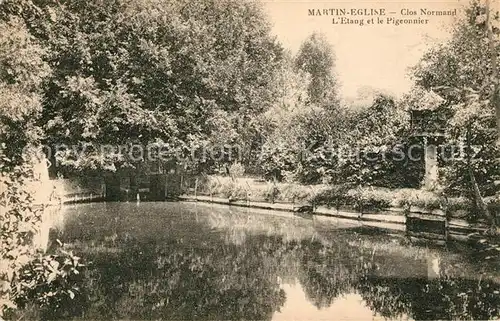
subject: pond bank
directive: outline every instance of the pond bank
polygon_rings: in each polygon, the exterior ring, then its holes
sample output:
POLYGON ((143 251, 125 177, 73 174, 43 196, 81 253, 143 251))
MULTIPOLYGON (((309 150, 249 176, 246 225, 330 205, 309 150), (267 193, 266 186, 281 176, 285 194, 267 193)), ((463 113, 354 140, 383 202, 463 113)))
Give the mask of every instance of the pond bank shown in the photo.
POLYGON ((395 207, 371 213, 362 213, 350 208, 343 208, 337 209, 320 206, 314 208, 308 205, 301 205, 290 203, 275 203, 259 201, 237 200, 226 198, 198 195, 183 195, 178 198, 183 201, 190 201, 251 208, 279 211, 294 212, 300 215, 304 215, 325 216, 348 220, 355 221, 362 225, 388 232, 407 232, 410 236, 417 237, 421 237, 446 241, 469 241, 468 235, 472 233, 484 232, 487 228, 479 225, 473 226, 464 220, 453 218, 447 218, 441 212, 437 211, 431 212, 416 208, 406 213, 404 209, 395 207), (417 231, 411 226, 410 221, 416 218, 420 221, 444 226, 445 230, 441 239, 438 233, 433 232, 430 226, 431 233, 425 232, 425 228, 417 231))
MULTIPOLYGON (((437 209, 438 205, 437 200, 428 201, 428 195, 415 192, 416 196, 408 190, 392 190, 370 188, 354 190, 348 195, 342 195, 347 192, 338 187, 318 186, 301 186, 294 184, 280 184, 276 186, 251 180, 242 181, 219 177, 213 177, 203 184, 196 183, 194 189, 184 188, 184 194, 177 199, 185 201, 195 201, 234 206, 277 211, 294 212, 299 215, 307 217, 313 215, 319 217, 331 217, 349 221, 382 231, 402 232, 412 237, 433 239, 441 241, 453 240, 468 241, 471 233, 480 233, 486 230, 486 226, 470 224, 455 213, 456 211, 445 211, 437 209), (401 200, 410 200, 406 206, 402 206, 401 200), (425 202, 417 202, 413 199, 420 200, 425 199, 425 202), (274 201, 267 199, 271 196, 274 201), (274 190, 279 191, 276 196, 274 190)), ((52 199, 49 206, 54 205, 96 202, 105 201, 104 191, 106 187, 99 186, 92 188, 63 181, 58 182, 58 197, 52 199)))

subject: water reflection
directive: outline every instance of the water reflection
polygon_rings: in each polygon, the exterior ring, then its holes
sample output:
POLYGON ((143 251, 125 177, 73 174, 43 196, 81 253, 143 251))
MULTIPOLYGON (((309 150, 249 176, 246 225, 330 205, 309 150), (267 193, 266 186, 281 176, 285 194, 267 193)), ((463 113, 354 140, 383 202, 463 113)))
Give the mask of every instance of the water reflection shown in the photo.
POLYGON ((195 246, 178 241, 163 242, 134 240, 129 243, 124 243, 123 251, 116 255, 101 255, 92 257, 94 263, 88 279, 99 281, 89 290, 89 297, 99 299, 89 305, 95 311, 87 311, 92 315, 108 318, 157 319, 182 320, 207 319, 256 319, 261 320, 270 319, 273 313, 284 303, 285 297, 284 292, 279 286, 274 265, 270 263, 275 249, 270 247, 265 252, 256 247, 250 247, 243 250, 236 246, 221 246, 217 248, 206 246, 195 246))
POLYGON ((390 237, 363 235, 349 229, 324 229, 314 221, 294 217, 290 215, 273 216, 266 212, 249 213, 245 210, 187 204, 143 203, 139 205, 114 203, 75 206, 67 210, 64 230, 59 237, 90 263, 85 273, 85 290, 77 298, 80 309, 67 309, 61 318, 160 320, 225 320, 354 319, 490 319, 500 316, 498 275, 494 271, 478 278, 477 265, 467 263, 467 259, 453 252, 425 249, 409 246, 390 237))
POLYGON ((327 307, 319 309, 308 301, 307 297, 300 283, 292 285, 287 284, 283 285, 287 298, 286 302, 280 312, 275 313, 272 320, 277 321, 304 320, 376 320, 371 309, 367 307, 362 298, 359 294, 347 294, 340 297, 327 307))

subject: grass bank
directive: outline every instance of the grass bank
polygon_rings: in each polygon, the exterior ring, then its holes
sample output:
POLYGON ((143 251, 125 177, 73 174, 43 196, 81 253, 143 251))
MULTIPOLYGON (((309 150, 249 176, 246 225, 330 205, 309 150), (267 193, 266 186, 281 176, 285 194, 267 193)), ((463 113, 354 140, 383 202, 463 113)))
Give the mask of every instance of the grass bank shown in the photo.
MULTIPOLYGON (((380 212, 392 208, 401 208, 416 211, 424 211, 445 214, 450 217, 464 219, 472 217, 473 207, 470 201, 465 198, 447 198, 428 191, 412 189, 393 189, 378 187, 355 187, 347 185, 302 185, 291 183, 268 182, 252 178, 235 178, 220 176, 208 176, 197 183, 196 190, 197 195, 204 195, 235 200, 246 200, 254 202, 288 203, 305 205, 322 206, 338 209, 349 209, 359 212, 380 212)), ((190 193, 194 193, 194 189, 190 189, 190 193)))

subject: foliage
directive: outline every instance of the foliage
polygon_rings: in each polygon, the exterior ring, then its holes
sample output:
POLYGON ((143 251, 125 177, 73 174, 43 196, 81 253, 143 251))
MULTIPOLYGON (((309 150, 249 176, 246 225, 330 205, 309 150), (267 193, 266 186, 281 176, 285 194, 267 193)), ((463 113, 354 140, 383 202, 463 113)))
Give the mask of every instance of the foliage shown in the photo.
POLYGON ((418 208, 427 210, 431 211, 437 209, 446 210, 447 202, 444 198, 439 196, 432 192, 424 191, 411 191, 404 193, 404 195, 398 202, 400 206, 406 209, 418 208))
MULTIPOLYGON (((438 111, 448 119, 446 130, 448 144, 465 147, 465 154, 442 164, 443 168, 442 172, 443 184, 447 189, 447 194, 471 197, 472 184, 470 175, 464 175, 470 169, 483 195, 490 195, 496 191, 493 182, 499 171, 498 164, 494 161, 498 152, 495 143, 496 136, 495 127, 494 109, 492 104, 493 94, 493 86, 492 69, 490 65, 491 50, 487 36, 486 28, 479 18, 484 17, 485 9, 479 1, 473 1, 466 11, 466 16, 455 24, 449 41, 429 50, 414 69, 413 73, 418 86, 429 92, 438 93, 444 105, 438 111)), ((493 47, 498 49, 498 42, 493 47)), ((492 16, 495 17, 496 13, 492 11, 492 16)))
POLYGON ((498 64, 496 57, 499 47, 498 40, 490 35, 491 25, 498 25, 500 17, 496 8, 489 8, 477 1, 472 1, 464 17, 455 24, 449 41, 428 51, 414 69, 414 73, 417 84, 427 90, 435 90, 445 101, 441 112, 450 120, 446 130, 448 143, 453 146, 463 146, 461 154, 445 163, 442 172, 442 182, 448 194, 468 197, 472 201, 476 211, 488 221, 491 231, 495 230, 495 214, 490 211, 482 197, 495 194, 497 188, 494 183, 499 174, 498 151, 498 135, 496 123, 499 121, 495 116, 499 103, 497 66, 491 67, 491 63, 498 64), (492 20, 486 25, 485 17, 491 13, 492 20))
POLYGON ((275 184, 268 184, 267 188, 264 192, 263 196, 266 201, 271 201, 269 202, 274 203, 280 196, 281 192, 277 185, 275 184))
POLYGON ((347 197, 353 200, 354 209, 362 213, 365 211, 377 211, 385 209, 391 206, 392 200, 385 197, 372 188, 364 188, 358 187, 358 188, 351 190, 347 193, 347 197))
POLYGON ((368 188, 359 187, 355 188, 348 184, 330 186, 320 191, 310 202, 311 202, 317 205, 324 205, 338 209, 344 206, 352 206, 354 210, 361 212, 368 211, 379 211, 391 207, 393 204, 393 199, 390 191, 381 190, 368 187, 368 188))
MULTIPOLYGON (((102 154, 100 146, 104 144, 130 147, 134 144, 168 143, 166 157, 189 156, 191 151, 204 144, 237 144, 246 149, 252 145, 260 123, 253 116, 267 109, 273 100, 275 70, 281 56, 281 48, 270 35, 270 27, 259 5, 255 2, 230 0, 195 3, 185 0, 132 2, 119 0, 106 2, 90 1, 40 2, 39 10, 18 10, 13 1, 5 1, 2 8, 22 17, 32 32, 49 50, 47 59, 53 71, 44 88, 45 101, 40 124, 46 133, 46 143, 53 147, 60 145, 75 146, 56 155, 63 165, 72 167, 114 170, 133 162, 127 153, 119 155, 116 150, 105 150, 102 154)), ((217 161, 212 159, 203 166, 214 166, 217 161)), ((226 156, 221 162, 229 162, 226 156)))
POLYGON ((349 126, 339 143, 339 152, 338 165, 329 168, 333 183, 341 183, 346 181, 353 184, 393 187, 415 187, 413 175, 418 172, 407 171, 409 167, 419 167, 408 157, 407 148, 412 143, 408 137, 409 121, 407 112, 390 96, 378 95, 370 106, 351 112, 345 121, 349 126))
POLYGON ((35 150, 39 145, 43 133, 36 123, 42 113, 42 85, 52 72, 46 60, 49 52, 45 46, 29 32, 29 28, 21 18, 23 13, 29 11, 36 14, 38 8, 29 1, 21 1, 16 4, 9 1, 1 4, 3 9, 0 21, 0 92, 1 99, 0 108, 0 204, 0 290, 0 316, 12 312, 15 308, 22 307, 28 302, 44 306, 51 305, 51 309, 61 304, 59 291, 66 291, 69 296, 74 296, 66 283, 68 277, 78 265, 77 258, 68 254, 42 257, 38 252, 36 240, 41 230, 43 207, 35 208, 32 186, 37 180, 33 172, 33 164, 38 160, 35 150), (18 16, 3 14, 18 12, 18 16))
POLYGON ((334 113, 318 107, 310 106, 312 107, 305 107, 299 112, 286 115, 286 121, 284 118, 280 123, 280 127, 269 135, 262 149, 260 162, 264 169, 267 178, 275 178, 279 180, 286 180, 289 182, 299 182, 307 184, 314 184, 321 181, 322 173, 322 163, 329 162, 320 158, 316 155, 317 150, 322 146, 327 143, 330 133, 336 133, 336 129, 341 126, 342 123, 335 119, 334 113))
POLYGON ((469 199, 465 198, 447 197, 436 192, 409 188, 401 188, 397 189, 367 186, 363 187, 348 183, 335 185, 322 185, 306 186, 294 183, 265 182, 261 183, 249 178, 240 178, 235 180, 225 177, 212 175, 207 177, 206 181, 199 185, 199 193, 222 197, 230 197, 244 199, 248 197, 252 201, 273 201, 293 203, 307 202, 316 206, 325 206, 339 209, 343 206, 350 206, 359 211, 367 210, 372 211, 382 210, 391 207, 409 208, 413 207, 428 210, 440 209, 447 212, 452 217, 473 219, 474 211, 469 199))
POLYGON ((388 96, 377 95, 371 105, 357 110, 351 110, 338 106, 334 111, 312 106, 305 106, 300 110, 287 112, 287 119, 275 111, 272 116, 279 119, 280 127, 275 129, 268 137, 261 154, 261 162, 268 178, 308 184, 326 183, 337 184, 344 183, 394 187, 418 187, 423 175, 423 159, 414 161, 406 151, 415 143, 409 136, 409 121, 408 114, 400 103, 388 96))
POLYGON ((439 108, 445 101, 443 97, 442 97, 431 89, 430 91, 423 88, 419 86, 414 86, 409 92, 405 94, 401 102, 402 106, 408 111, 413 110, 435 110, 439 108))
POLYGON ((58 253, 46 255, 40 253, 20 270, 18 279, 14 283, 15 292, 14 295, 17 306, 21 309, 25 309, 28 307, 35 307, 40 313, 42 319, 58 319, 67 317, 68 310, 72 310, 77 311, 83 308, 81 305, 84 300, 84 294, 81 290, 82 281, 81 272, 83 266, 80 262, 80 258, 71 252, 67 252, 63 250, 58 250, 58 253))
MULTIPOLYGON (((306 202, 318 206, 325 206, 338 209, 342 207, 347 206, 359 211, 377 211, 386 209, 390 207, 397 207, 405 209, 418 208, 430 211, 437 209, 445 211, 449 217, 460 218, 465 218, 472 222, 477 219, 473 204, 467 197, 448 197, 437 192, 407 188, 391 188, 363 186, 357 186, 350 183, 306 186, 295 183, 289 183, 269 182, 261 183, 249 178, 240 178, 235 180, 225 177, 212 175, 199 185, 198 193, 221 197, 247 199, 254 201, 268 201, 294 203, 306 202)), ((495 206, 492 198, 490 206, 495 206)))
POLYGON ((24 152, 35 144, 41 135, 39 128, 35 127, 35 122, 41 110, 42 99, 40 92, 40 87, 45 77, 47 77, 50 71, 47 64, 43 59, 46 53, 44 49, 29 33, 23 22, 19 18, 10 17, 6 20, 0 20, 0 75, 0 141, 2 142, 0 163, 2 172, 6 172, 15 166, 25 162, 28 155, 24 152))
POLYGON ((280 99, 264 115, 264 142, 261 149, 259 163, 266 178, 311 184, 319 183, 322 178, 321 162, 316 161, 312 151, 323 145, 333 136, 337 136, 342 130, 342 115, 346 112, 341 109, 335 96, 336 86, 333 71, 335 57, 330 46, 323 37, 317 34, 313 34, 305 40, 301 49, 294 58, 288 53, 282 61, 281 70, 281 75, 278 80, 280 99))
POLYGON ((0 285, 0 316, 3 309, 15 307, 11 290, 11 283, 16 281, 19 269, 30 260, 35 251, 31 242, 33 238, 39 231, 41 220, 41 211, 34 209, 32 203, 33 201, 31 193, 29 193, 27 186, 31 172, 29 166, 16 166, 9 174, 3 172, 0 177, 0 211, 2 214, 0 217, 0 285))
POLYGON ((336 93, 336 81, 334 73, 335 57, 332 47, 323 34, 313 33, 303 42, 295 58, 295 67, 299 70, 306 72, 311 78, 307 88, 308 96, 308 102, 317 106, 326 107, 335 105, 336 93))
POLYGON ((250 178, 238 178, 234 179, 215 175, 210 175, 199 185, 199 192, 209 195, 230 198, 249 199, 253 201, 271 201, 288 202, 292 203, 297 202, 305 202, 311 199, 313 196, 325 187, 321 185, 317 186, 305 186, 298 184, 290 183, 268 182, 257 182, 250 178))
POLYGON ((232 178, 240 178, 244 176, 245 170, 244 166, 240 163, 234 163, 230 166, 229 171, 229 173, 232 178))
POLYGON ((32 166, 33 156, 31 149, 37 145, 41 134, 35 123, 39 115, 42 103, 40 88, 44 79, 51 72, 44 59, 46 52, 39 42, 30 35, 23 21, 17 17, 1 15, 0 25, 0 185, 0 317, 7 308, 14 308, 13 296, 11 284, 19 278, 18 272, 21 267, 30 260, 35 251, 33 246, 32 241, 39 231, 41 220, 41 211, 33 207, 33 196, 28 187, 35 180, 32 166))
POLYGON ((375 187, 355 187, 349 184, 342 184, 338 185, 332 185, 321 189, 314 197, 310 199, 311 203, 339 209, 343 206, 351 206, 355 209, 361 212, 364 210, 375 211, 386 209, 390 207, 397 207, 409 210, 422 209, 429 211, 439 209, 445 211, 449 217, 458 218, 465 218, 470 221, 474 221, 476 213, 470 199, 464 198, 446 197, 435 192, 410 188, 394 189, 375 187))
POLYGON ((348 205, 352 204, 352 199, 347 195, 350 189, 350 185, 333 185, 321 191, 311 200, 313 204, 320 205, 325 205, 328 207, 338 208, 341 206, 348 205))

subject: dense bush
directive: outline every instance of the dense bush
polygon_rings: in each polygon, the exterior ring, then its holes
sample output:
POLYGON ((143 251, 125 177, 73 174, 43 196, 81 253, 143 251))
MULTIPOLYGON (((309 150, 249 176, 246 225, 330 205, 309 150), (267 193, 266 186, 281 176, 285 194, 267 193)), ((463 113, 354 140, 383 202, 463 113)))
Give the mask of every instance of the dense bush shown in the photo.
MULTIPOLYGON (((252 201, 284 202, 291 203, 308 203, 318 206, 324 206, 337 209, 346 206, 358 211, 379 211, 392 207, 396 207, 411 210, 422 209, 427 211, 438 210, 443 210, 448 216, 457 218, 466 219, 471 222, 477 220, 477 211, 469 198, 463 197, 446 197, 442 194, 431 191, 409 188, 390 188, 363 186, 356 186, 350 183, 335 185, 303 185, 291 183, 267 182, 259 182, 250 178, 243 178, 234 180, 229 177, 213 176, 207 176, 199 188, 199 192, 203 194, 227 198, 240 199, 248 199, 252 201)), ((487 198, 490 209, 499 209, 498 202, 493 198, 487 198)))
POLYGON ((240 163, 233 163, 229 168, 229 173, 230 175, 233 179, 243 177, 243 176, 245 172, 245 167, 240 163))
POLYGON ((2 309, 14 307, 11 284, 16 280, 20 268, 31 259, 35 251, 32 243, 33 237, 39 231, 42 217, 40 210, 35 210, 33 206, 33 198, 27 187, 27 183, 32 175, 30 166, 16 166, 13 171, 8 174, 4 173, 0 173, 0 214, 0 256, 0 317, 2 309))
POLYGON ((206 176, 202 184, 200 181, 199 192, 203 194, 228 198, 241 199, 247 199, 247 197, 251 200, 257 201, 284 202, 305 202, 311 199, 319 191, 324 187, 323 185, 315 186, 307 186, 290 183, 268 182, 256 182, 254 179, 248 178, 233 179, 229 177, 215 176, 206 176))
POLYGON ((329 207, 339 208, 343 206, 351 206, 356 210, 360 212, 367 211, 378 211, 390 207, 392 204, 392 195, 386 191, 378 189, 361 187, 353 188, 352 185, 347 185, 338 185, 329 187, 324 189, 311 200, 314 204, 321 205, 325 205, 329 207))
MULTIPOLYGON (((411 189, 394 189, 371 187, 358 187, 354 188, 348 184, 344 184, 325 187, 321 192, 316 195, 311 200, 314 204, 337 208, 344 206, 350 206, 359 211, 373 211, 382 210, 391 207, 397 207, 409 210, 418 208, 430 211, 438 209, 445 211, 450 217, 465 218, 470 221, 474 220, 476 212, 470 200, 464 197, 447 198, 430 191, 411 189)), ((495 206, 493 200, 490 206, 495 206)))
POLYGON ((352 204, 352 200, 350 195, 348 193, 350 189, 350 185, 335 185, 324 189, 317 194, 316 193, 315 197, 310 201, 316 205, 324 205, 328 207, 339 208, 340 206, 352 204))
POLYGON ((419 187, 423 177, 423 157, 419 160, 411 159, 408 155, 408 148, 417 142, 409 136, 409 116, 403 105, 386 95, 376 94, 371 105, 355 110, 338 106, 327 110, 313 106, 306 106, 299 111, 290 111, 280 124, 283 128, 278 128, 268 137, 261 155, 264 168, 268 179, 273 178, 283 181, 305 184, 336 184, 350 183, 354 185, 382 186, 392 188, 419 187))
POLYGON ((81 291, 82 281, 81 273, 83 266, 80 261, 79 257, 70 252, 59 250, 54 254, 45 255, 47 254, 40 253, 20 270, 18 278, 14 283, 14 300, 18 308, 25 309, 35 308, 41 315, 39 317, 43 320, 51 320, 65 318, 76 315, 83 309, 84 295, 81 291))
POLYGON ((360 212, 367 211, 376 211, 381 210, 387 208, 391 206, 392 199, 387 197, 385 193, 378 191, 372 188, 366 188, 358 187, 358 188, 350 190, 347 194, 353 202, 354 209, 360 212))
POLYGON ((230 198, 245 198, 247 193, 247 187, 245 183, 240 180, 234 179, 232 177, 212 176, 206 176, 204 180, 200 181, 200 185, 198 187, 198 192, 201 194, 205 194, 215 196, 230 198))

